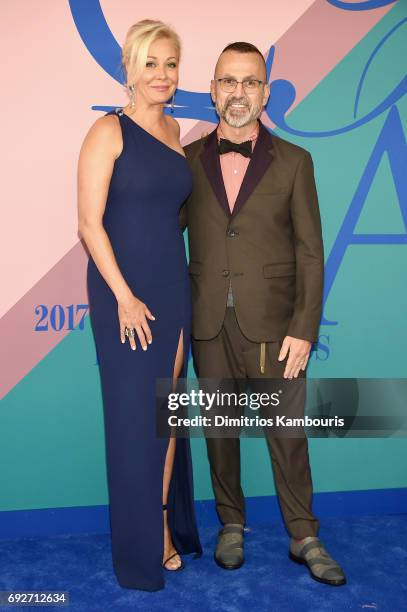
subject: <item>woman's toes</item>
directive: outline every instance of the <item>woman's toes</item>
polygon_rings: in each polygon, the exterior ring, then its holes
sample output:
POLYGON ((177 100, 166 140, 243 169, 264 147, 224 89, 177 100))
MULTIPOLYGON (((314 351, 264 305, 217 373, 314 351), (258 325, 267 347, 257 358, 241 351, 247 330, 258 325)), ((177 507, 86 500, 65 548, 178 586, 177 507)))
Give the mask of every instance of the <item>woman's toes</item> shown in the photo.
POLYGON ((170 568, 173 569, 178 569, 179 565, 180 565, 179 561, 175 560, 177 559, 175 558, 170 561, 170 568))
POLYGON ((165 563, 165 567, 172 570, 175 570, 179 568, 181 564, 181 560, 179 556, 180 555, 177 555, 170 559, 169 559, 167 563, 165 563))

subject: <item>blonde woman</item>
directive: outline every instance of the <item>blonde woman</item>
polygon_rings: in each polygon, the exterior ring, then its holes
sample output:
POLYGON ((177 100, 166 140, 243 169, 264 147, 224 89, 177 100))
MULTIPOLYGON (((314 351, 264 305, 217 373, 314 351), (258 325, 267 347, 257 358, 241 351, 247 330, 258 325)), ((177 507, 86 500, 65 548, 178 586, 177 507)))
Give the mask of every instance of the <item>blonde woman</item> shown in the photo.
POLYGON ((177 87, 181 44, 176 33, 161 21, 143 20, 129 28, 122 52, 122 60, 126 75, 130 101, 126 107, 113 110, 95 121, 85 138, 79 156, 78 179, 79 231, 90 252, 87 275, 91 322, 98 352, 103 397, 113 565, 119 584, 123 587, 153 591, 164 587, 163 568, 174 572, 184 567, 180 554, 201 552, 194 511, 191 461, 189 439, 157 438, 155 383, 157 378, 167 378, 174 381, 181 375, 186 376, 189 345, 191 308, 189 279, 183 238, 178 222, 179 209, 192 190, 192 177, 180 143, 178 122, 163 112, 167 102, 173 98, 177 87))

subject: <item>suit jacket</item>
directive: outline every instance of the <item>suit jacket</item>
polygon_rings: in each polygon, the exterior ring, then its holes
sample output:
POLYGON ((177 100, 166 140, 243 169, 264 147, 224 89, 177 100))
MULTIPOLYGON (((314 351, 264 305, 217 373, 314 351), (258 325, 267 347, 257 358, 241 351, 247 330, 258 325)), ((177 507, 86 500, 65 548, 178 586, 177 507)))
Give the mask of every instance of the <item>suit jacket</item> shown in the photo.
POLYGON ((189 270, 192 288, 192 334, 195 339, 208 340, 219 334, 224 318, 229 284, 231 280, 237 321, 244 335, 252 341, 267 342, 281 340, 287 335, 311 341, 317 340, 322 308, 324 258, 320 216, 311 155, 302 148, 270 133, 260 122, 259 136, 232 213, 230 211, 224 186, 217 146, 216 129, 207 136, 185 146, 185 152, 193 173, 194 190, 180 210, 180 227, 188 226, 190 259, 189 270))

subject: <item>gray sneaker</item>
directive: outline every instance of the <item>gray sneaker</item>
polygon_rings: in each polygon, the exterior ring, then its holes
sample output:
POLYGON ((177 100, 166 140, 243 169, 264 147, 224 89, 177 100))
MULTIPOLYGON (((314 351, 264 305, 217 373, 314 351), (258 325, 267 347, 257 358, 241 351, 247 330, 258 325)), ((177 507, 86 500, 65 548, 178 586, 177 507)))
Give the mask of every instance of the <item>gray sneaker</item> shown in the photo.
POLYGON ((340 586, 346 584, 346 578, 342 569, 336 561, 329 555, 321 541, 316 537, 309 536, 300 542, 297 542, 292 539, 290 544, 289 557, 294 562, 308 566, 311 577, 317 581, 334 586, 340 586))
POLYGON ((217 564, 224 569, 228 569, 232 570, 240 568, 244 562, 244 530, 243 525, 227 523, 219 532, 218 537, 218 541, 216 550, 214 554, 214 558, 217 564))

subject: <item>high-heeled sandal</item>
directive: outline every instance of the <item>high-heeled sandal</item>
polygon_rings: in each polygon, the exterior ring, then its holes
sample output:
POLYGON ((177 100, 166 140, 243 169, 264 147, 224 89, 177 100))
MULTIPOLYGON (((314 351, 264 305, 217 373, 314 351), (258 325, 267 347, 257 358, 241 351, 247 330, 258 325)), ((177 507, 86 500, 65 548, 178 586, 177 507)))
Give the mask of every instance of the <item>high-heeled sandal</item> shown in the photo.
MULTIPOLYGON (((185 568, 185 565, 181 557, 177 551, 171 555, 163 562, 162 566, 165 570, 170 571, 179 571, 185 568), (181 561, 181 565, 177 568, 171 569, 167 568, 166 565, 169 561, 177 555, 180 556, 181 561)), ((167 510, 167 504, 163 504, 163 511, 167 510)))

